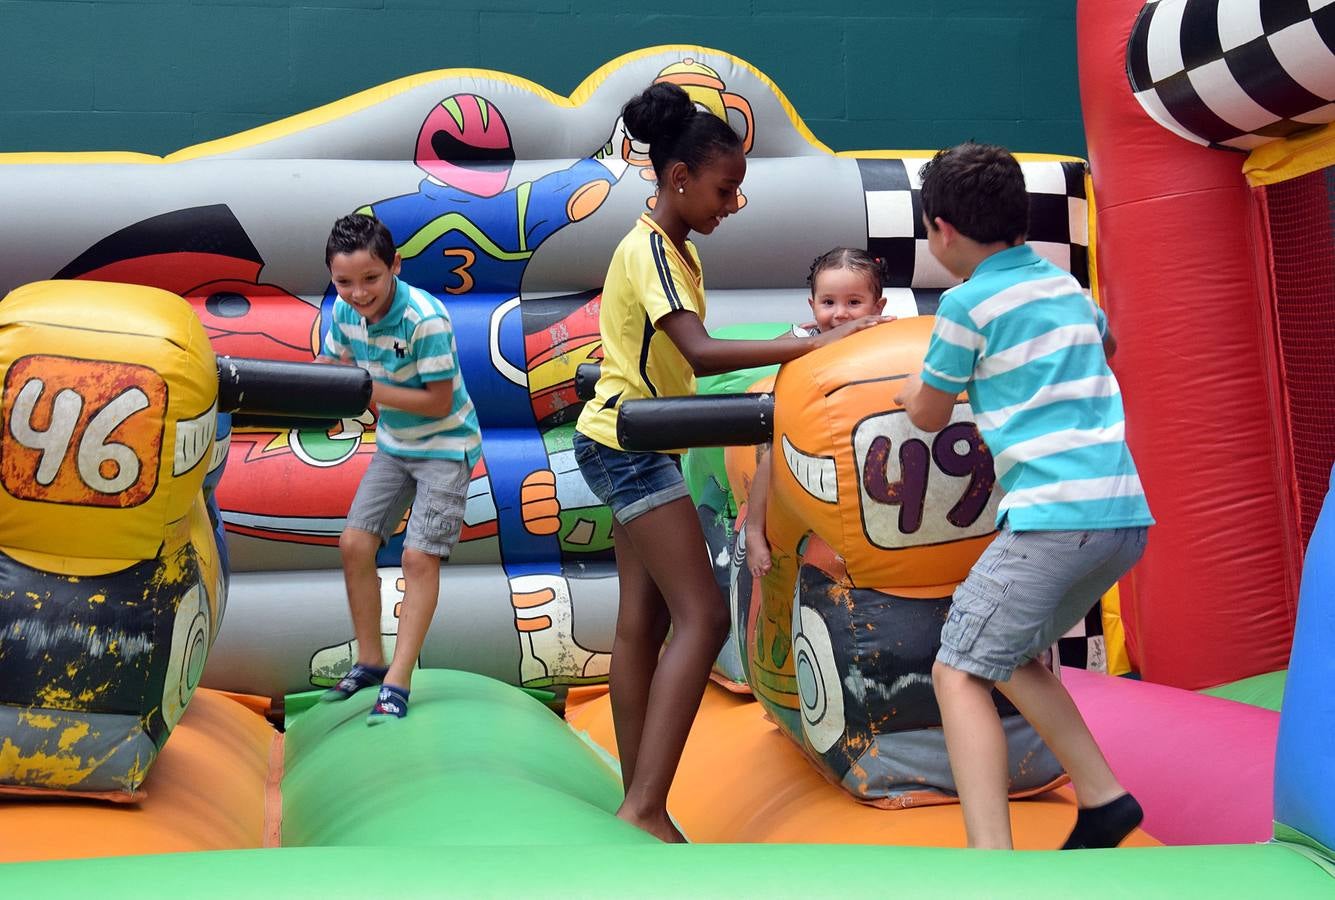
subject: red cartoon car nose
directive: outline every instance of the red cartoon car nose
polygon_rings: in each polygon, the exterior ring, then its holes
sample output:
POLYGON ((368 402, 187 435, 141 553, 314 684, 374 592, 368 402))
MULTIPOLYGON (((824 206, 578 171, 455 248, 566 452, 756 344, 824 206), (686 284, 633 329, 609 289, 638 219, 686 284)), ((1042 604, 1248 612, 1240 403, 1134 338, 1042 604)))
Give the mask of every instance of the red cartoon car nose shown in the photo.
POLYGON ((216 353, 296 362, 309 361, 314 357, 313 334, 318 316, 318 309, 274 285, 233 280, 221 280, 203 284, 191 289, 186 297, 204 325, 216 353))

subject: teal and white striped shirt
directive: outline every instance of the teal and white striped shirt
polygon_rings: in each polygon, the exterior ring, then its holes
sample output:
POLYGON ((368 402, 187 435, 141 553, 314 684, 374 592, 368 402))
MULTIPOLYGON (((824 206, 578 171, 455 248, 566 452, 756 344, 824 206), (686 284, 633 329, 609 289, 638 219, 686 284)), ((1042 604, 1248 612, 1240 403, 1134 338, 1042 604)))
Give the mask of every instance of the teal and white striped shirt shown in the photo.
POLYGON ((384 318, 372 324, 341 298, 334 301, 332 321, 323 346, 323 354, 337 360, 348 354, 377 381, 396 386, 421 389, 429 382, 450 379, 453 383, 452 412, 445 418, 432 418, 382 406, 379 410, 376 438, 377 447, 400 457, 435 458, 471 461, 477 457, 481 442, 478 420, 462 378, 450 316, 437 298, 396 278, 394 298, 384 318))
POLYGON ((998 483, 1004 492, 996 520, 1016 531, 1109 529, 1153 524, 1138 474, 1124 438, 1125 421, 1118 382, 1108 367, 1102 344, 1107 320, 1070 274, 1038 256, 1028 245, 1021 245, 993 254, 980 264, 968 281, 943 294, 921 377, 927 385, 954 394, 966 389, 979 431, 992 454, 998 483))

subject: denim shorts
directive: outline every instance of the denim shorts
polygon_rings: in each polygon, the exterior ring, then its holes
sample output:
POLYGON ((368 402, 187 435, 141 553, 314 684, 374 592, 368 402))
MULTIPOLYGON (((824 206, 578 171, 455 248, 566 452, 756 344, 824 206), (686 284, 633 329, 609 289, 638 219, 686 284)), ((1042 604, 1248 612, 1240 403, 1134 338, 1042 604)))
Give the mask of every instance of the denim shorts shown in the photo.
POLYGON ((611 509, 617 521, 624 526, 640 515, 689 495, 682 473, 678 455, 655 452, 631 452, 608 447, 576 431, 573 441, 574 454, 581 473, 593 493, 611 509))
POLYGON ((346 520, 346 526, 377 535, 386 544, 396 531, 406 510, 412 508, 403 545, 431 555, 448 558, 459 538, 465 508, 470 477, 470 467, 465 461, 401 457, 377 449, 359 485, 346 520))
POLYGON ((1015 669, 1035 658, 1080 621, 1107 590, 1139 560, 1145 548, 1147 533, 1145 526, 1107 530, 1015 532, 1005 527, 974 565, 965 581, 956 588, 936 659, 946 665, 991 681, 1008 681, 1015 669))

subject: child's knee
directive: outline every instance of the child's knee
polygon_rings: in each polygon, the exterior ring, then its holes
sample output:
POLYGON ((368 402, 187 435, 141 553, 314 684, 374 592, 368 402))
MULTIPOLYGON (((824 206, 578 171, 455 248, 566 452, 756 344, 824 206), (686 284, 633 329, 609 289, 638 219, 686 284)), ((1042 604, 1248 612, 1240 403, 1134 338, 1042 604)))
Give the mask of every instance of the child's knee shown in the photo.
POLYGON ((674 639, 686 639, 705 647, 716 653, 722 647, 728 636, 731 625, 728 609, 721 603, 708 602, 694 607, 684 614, 675 616, 672 620, 674 639))
POLYGON ((401 564, 405 579, 413 580, 438 577, 440 568, 440 557, 409 547, 405 547, 402 553, 401 564))
POLYGON ((708 608, 706 627, 710 640, 716 651, 722 648, 728 637, 731 629, 731 619, 728 609, 721 604, 711 604, 708 608))
POLYGON ((369 558, 373 560, 380 547, 380 537, 374 534, 355 528, 345 528, 341 533, 339 539, 339 550, 344 562, 359 562, 369 558))
POLYGON ((990 683, 980 677, 937 660, 933 664, 931 673, 934 689, 938 697, 944 694, 949 694, 969 689, 976 685, 990 688, 990 683))

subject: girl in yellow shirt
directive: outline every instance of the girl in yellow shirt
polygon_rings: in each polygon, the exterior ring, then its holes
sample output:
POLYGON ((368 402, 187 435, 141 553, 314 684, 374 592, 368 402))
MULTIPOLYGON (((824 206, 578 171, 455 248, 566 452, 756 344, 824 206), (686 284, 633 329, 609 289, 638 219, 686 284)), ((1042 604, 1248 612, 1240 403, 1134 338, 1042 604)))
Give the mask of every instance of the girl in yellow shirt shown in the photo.
POLYGON ((646 144, 659 187, 653 211, 642 216, 615 251, 604 286, 599 322, 604 358, 595 396, 580 415, 573 447, 581 471, 592 490, 614 513, 613 531, 620 586, 620 603, 610 671, 610 691, 626 796, 616 815, 667 842, 685 840, 668 817, 665 800, 710 670, 729 629, 729 614, 719 597, 699 522, 681 473, 678 453, 632 452, 622 449, 615 434, 619 409, 627 400, 693 394, 696 376, 787 361, 884 319, 864 317, 822 334, 771 341, 712 339, 704 328, 705 298, 699 258, 687 236, 693 231, 708 235, 738 208, 738 191, 747 169, 740 139, 724 120, 697 108, 679 86, 658 82, 625 105, 622 118, 631 137, 646 144), (675 638, 662 648, 670 624, 675 638))

